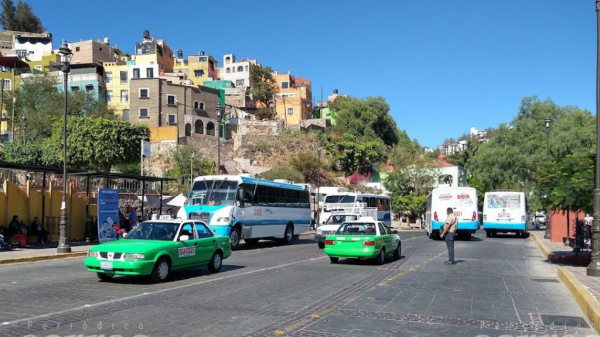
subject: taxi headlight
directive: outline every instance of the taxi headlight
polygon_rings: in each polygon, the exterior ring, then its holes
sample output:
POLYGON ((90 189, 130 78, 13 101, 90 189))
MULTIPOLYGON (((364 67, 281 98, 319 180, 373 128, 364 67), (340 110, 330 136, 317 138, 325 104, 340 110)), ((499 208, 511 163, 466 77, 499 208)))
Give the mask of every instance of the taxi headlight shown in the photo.
POLYGON ((87 256, 90 257, 97 257, 99 256, 99 252, 97 251, 90 251, 92 250, 88 251, 87 256))
POLYGON ((319 228, 318 227, 316 233, 318 234, 322 234, 322 230, 319 228))
POLYGON ((145 257, 145 255, 144 254, 136 253, 134 254, 126 254, 124 255, 124 259, 144 259, 145 257))
POLYGON ((216 222, 222 222, 227 223, 231 220, 230 219, 229 217, 220 217, 216 219, 216 222))

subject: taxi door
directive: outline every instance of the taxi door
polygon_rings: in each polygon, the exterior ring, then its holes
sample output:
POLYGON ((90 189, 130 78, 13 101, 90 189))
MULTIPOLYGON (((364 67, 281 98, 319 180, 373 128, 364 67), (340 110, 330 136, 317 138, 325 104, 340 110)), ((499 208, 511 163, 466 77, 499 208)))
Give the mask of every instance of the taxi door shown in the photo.
POLYGON ((177 249, 173 261, 174 267, 178 268, 191 266, 199 264, 199 257, 198 251, 199 241, 197 237, 195 229, 192 222, 182 224, 178 234, 176 245, 177 249), (186 235, 190 238, 185 241, 181 241, 181 236, 186 235))
POLYGON ((198 245, 196 253, 198 257, 198 263, 204 265, 208 263, 212 257, 218 246, 217 240, 214 234, 204 223, 200 222, 195 222, 194 224, 198 237, 198 245))
POLYGON ((383 223, 379 222, 378 224, 378 228, 380 233, 380 237, 383 241, 383 245, 385 248, 386 253, 389 253, 393 251, 396 247, 394 244, 392 236, 387 230, 386 226, 383 223))

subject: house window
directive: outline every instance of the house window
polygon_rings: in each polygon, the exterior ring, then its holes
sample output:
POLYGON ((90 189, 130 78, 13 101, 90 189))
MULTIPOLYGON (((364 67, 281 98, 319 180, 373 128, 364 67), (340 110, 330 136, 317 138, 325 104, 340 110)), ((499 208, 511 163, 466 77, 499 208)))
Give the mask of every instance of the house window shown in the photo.
POLYGON ((139 111, 139 117, 142 118, 147 118, 149 117, 148 110, 147 108, 140 108, 139 111))
POLYGON ((80 51, 80 47, 78 45, 76 48, 76 52, 79 52, 80 51))
POLYGON ((231 72, 230 68, 226 68, 226 73, 230 73, 231 72))
POLYGON ((199 103, 199 108, 200 110, 204 110, 205 108, 205 104, 202 102, 199 103))
POLYGON ((170 125, 176 124, 176 115, 174 114, 169 114, 168 117, 168 124, 172 124, 170 125))
POLYGON ((128 79, 127 72, 125 71, 121 71, 120 74, 120 78, 121 84, 126 84, 128 83, 128 79))
POLYGON ((244 84, 244 79, 240 79, 236 80, 236 86, 243 86, 244 84))
POLYGON ((294 113, 294 108, 288 108, 287 110, 287 114, 289 115, 293 115, 294 113))
POLYGON ((281 84, 281 88, 284 89, 288 89, 289 87, 289 82, 282 82, 281 84))
POLYGON ((204 71, 202 70, 195 70, 194 73, 195 77, 202 77, 204 75, 204 71))
POLYGON ((136 79, 140 78, 140 69, 138 68, 134 68, 133 71, 133 78, 136 79))
POLYGON ((244 70, 243 66, 238 66, 237 71, 240 72, 244 71, 244 70))
POLYGON ((79 86, 71 86, 71 91, 74 92, 79 91, 79 86))
POLYGON ((122 112, 122 117, 124 121, 129 121, 130 115, 130 110, 128 109, 123 109, 122 112))
POLYGON ((187 137, 191 136, 191 124, 187 123, 185 126, 185 136, 187 137))
POLYGON ((245 66, 245 71, 248 71, 249 69, 248 65, 245 66))
POLYGON ((26 57, 28 56, 28 52, 25 50, 16 50, 16 52, 17 56, 22 57, 26 57))
POLYGON ((87 92, 92 92, 94 90, 94 86, 92 85, 86 85, 86 87, 85 87, 87 92))
POLYGON ((1 83, 0 84, 3 88, 5 90, 12 90, 11 81, 10 79, 3 79, 1 83))
POLYGON ((167 104, 171 106, 175 106, 176 105, 175 100, 176 100, 176 96, 172 95, 167 95, 167 104))
POLYGON ((112 95, 112 90, 107 90, 106 95, 106 99, 107 103, 111 103, 112 101, 113 93, 112 95))
POLYGON ((113 76, 112 77, 112 72, 106 72, 105 77, 105 83, 108 84, 112 84, 112 80, 113 76))
POLYGON ((149 78, 153 78, 153 68, 147 68, 147 72, 146 77, 149 78))
POLYGON ((194 133, 199 134, 203 134, 204 132, 204 126, 202 121, 200 120, 198 120, 195 122, 194 133))
POLYGON ((195 109, 199 109, 199 104, 196 100, 193 104, 193 108, 195 109))
POLYGON ((35 64, 34 69, 38 71, 42 71, 42 65, 36 65, 35 64))
POLYGON ((121 90, 121 102, 128 102, 128 90, 121 90))
POLYGON ((149 90, 145 88, 143 89, 139 89, 139 98, 149 98, 149 90))

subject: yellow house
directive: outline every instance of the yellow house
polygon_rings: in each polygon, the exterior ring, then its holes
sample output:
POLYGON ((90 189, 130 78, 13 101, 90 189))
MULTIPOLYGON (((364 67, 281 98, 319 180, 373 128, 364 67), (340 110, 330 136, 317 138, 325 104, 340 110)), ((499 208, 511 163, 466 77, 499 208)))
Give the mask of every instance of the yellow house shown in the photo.
POLYGON ((202 51, 197 55, 189 55, 187 61, 183 60, 181 51, 179 51, 177 57, 173 59, 173 73, 183 73, 193 85, 203 85, 205 81, 216 80, 218 76, 217 63, 211 55, 205 55, 202 51))
POLYGON ((286 125, 296 125, 300 124, 300 120, 310 119, 312 112, 312 101, 311 82, 305 78, 295 77, 289 74, 274 74, 273 78, 276 82, 278 87, 278 92, 275 96, 275 108, 277 116, 283 119, 286 125))
POLYGON ((0 56, 0 96, 2 96, 2 107, 0 115, 0 131, 1 135, 5 140, 10 133, 10 138, 14 138, 15 129, 18 123, 14 119, 18 117, 13 115, 13 111, 7 111, 7 97, 9 92, 12 97, 14 97, 14 92, 21 82, 21 74, 29 75, 29 65, 20 57, 15 55, 13 56, 0 56), (14 128, 10 125, 14 121, 14 128))
POLYGON ((124 120, 129 121, 130 97, 130 92, 129 88, 130 78, 130 66, 136 62, 119 60, 118 62, 103 62, 105 77, 106 89, 107 87, 106 97, 108 106, 115 111, 115 114, 119 116, 124 120))
POLYGON ((173 52, 163 39, 155 39, 151 37, 149 31, 144 31, 144 36, 142 42, 136 43, 135 50, 135 57, 136 65, 157 65, 158 73, 148 77, 149 73, 144 76, 137 76, 144 78, 144 77, 149 78, 157 77, 163 73, 168 73, 173 72, 173 52))
POLYGON ((39 74, 50 71, 56 70, 48 67, 51 65, 60 64, 59 55, 55 54, 42 55, 41 60, 33 61, 28 62, 32 74, 39 74))

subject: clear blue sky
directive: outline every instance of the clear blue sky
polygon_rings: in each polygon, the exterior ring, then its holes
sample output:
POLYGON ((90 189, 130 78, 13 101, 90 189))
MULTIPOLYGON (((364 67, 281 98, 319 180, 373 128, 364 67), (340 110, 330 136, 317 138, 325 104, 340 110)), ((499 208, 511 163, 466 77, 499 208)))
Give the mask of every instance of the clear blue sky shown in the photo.
POLYGON ((319 101, 322 87, 325 99, 334 90, 356 97, 383 96, 390 105, 390 111, 398 126, 423 146, 436 147, 448 138, 456 138, 469 131, 471 126, 481 129, 512 121, 524 96, 538 95, 541 99, 550 98, 560 105, 572 105, 595 113, 596 17, 594 0, 373 0, 319 0, 291 1, 267 0, 243 1, 239 0, 217 1, 181 0, 176 1, 106 0, 99 2, 75 0, 26 0, 54 38, 54 46, 58 47, 63 38, 69 41, 110 38, 111 44, 133 54, 135 42, 141 41, 143 30, 148 29, 153 37, 164 38, 174 51, 182 49, 185 57, 203 50, 221 63, 223 53, 234 53, 237 58, 251 58, 280 72, 291 71, 293 75, 311 79, 315 101, 319 101))

